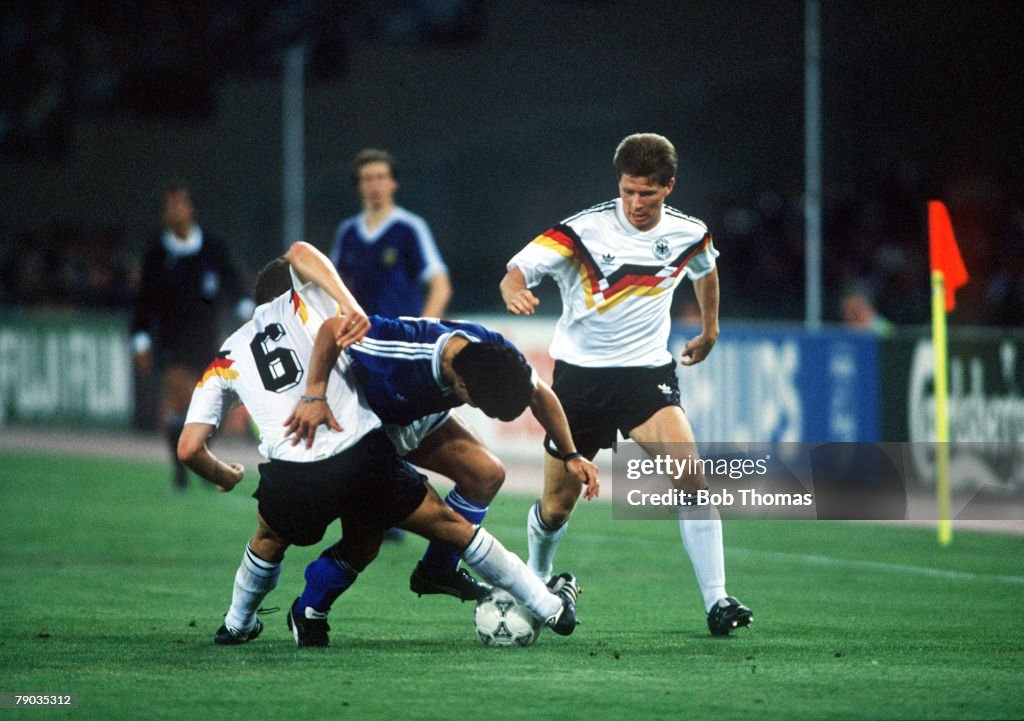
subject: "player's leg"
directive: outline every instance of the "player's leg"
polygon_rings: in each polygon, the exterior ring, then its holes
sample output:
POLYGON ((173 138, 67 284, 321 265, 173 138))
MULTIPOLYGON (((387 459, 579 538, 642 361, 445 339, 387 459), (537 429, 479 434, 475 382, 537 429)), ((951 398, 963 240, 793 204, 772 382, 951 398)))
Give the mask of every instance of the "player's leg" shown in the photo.
MULTIPOLYGON (((277 536, 292 545, 311 546, 320 542, 329 526, 340 519, 349 541, 340 548, 330 547, 308 566, 301 613, 296 612, 297 603, 293 602, 286 620, 299 646, 324 646, 328 644, 326 619, 317 614, 325 615, 330 604, 354 579, 354 575, 376 555, 380 542, 380 531, 391 525, 371 515, 375 505, 386 505, 393 496, 400 503, 398 491, 390 483, 393 470, 405 468, 394 454, 394 448, 383 432, 373 431, 347 450, 319 461, 300 463, 290 463, 272 460, 260 465, 260 479, 255 495, 259 503, 259 512, 267 527, 274 529, 277 536), (312 618, 311 626, 295 622, 295 618, 312 618), (359 532, 364 526, 375 529, 372 536, 359 532), (350 516, 364 525, 347 523, 350 516)), ((393 518, 401 518, 421 501, 421 490, 396 512, 393 518)))
MULTIPOLYGON (((530 508, 527 519, 528 565, 539 577, 546 580, 551 577, 554 556, 560 542, 567 530, 569 518, 582 492, 582 484, 570 474, 550 438, 545 437, 544 486, 540 499, 530 508)), ((600 448, 611 446, 616 437, 616 427, 607 420, 613 416, 603 405, 616 386, 607 382, 602 369, 581 368, 556 360, 553 375, 552 389, 562 405, 577 449, 587 459, 592 460, 600 448)))
MULTIPOLYGON (((748 625, 752 620, 752 612, 726 593, 722 526, 717 507, 693 505, 680 509, 680 531, 684 547, 691 561, 701 591, 710 629, 713 635, 726 635, 734 628, 748 625)), ((681 407, 673 404, 661 408, 645 421, 629 431, 629 436, 651 455, 663 454, 696 457, 697 453, 693 431, 681 407)), ((698 471, 677 479, 681 491, 694 492, 708 488, 703 475, 698 471)))
MULTIPOLYGON (((568 527, 568 521, 582 491, 582 483, 566 470, 563 460, 545 452, 544 463, 544 487, 541 497, 529 509, 527 523, 527 531, 529 555, 528 567, 544 581, 552 576, 553 559, 558 546, 568 527)), ((594 454, 587 456, 591 460, 594 454)))
POLYGON ((489 583, 507 590, 536 618, 543 621, 559 634, 568 635, 576 627, 575 602, 579 592, 578 585, 570 573, 560 575, 554 591, 547 586, 529 570, 520 558, 508 550, 484 528, 474 526, 442 502, 434 490, 428 486, 427 493, 419 507, 400 525, 404 528, 457 551, 472 570, 489 583))
POLYGON ((300 596, 293 602, 288 615, 288 626, 299 646, 329 646, 327 616, 338 597, 354 584, 358 576, 377 555, 384 536, 384 530, 365 523, 355 517, 342 517, 342 540, 323 551, 319 557, 307 565, 305 572, 306 583, 300 596))
MULTIPOLYGON (((505 471, 501 463, 456 415, 450 415, 442 425, 423 439, 418 446, 404 457, 417 466, 437 473, 453 480, 456 486, 445 496, 445 503, 472 524, 479 525, 484 521, 489 505, 504 481, 505 471)), ((410 589, 421 595, 441 593, 451 595, 464 600, 477 600, 486 593, 487 587, 479 583, 463 570, 459 569, 459 556, 449 548, 431 542, 410 578, 410 589)))
POLYGON ((187 469, 177 457, 177 443, 184 425, 184 421, 196 382, 195 374, 184 364, 172 363, 165 368, 162 375, 161 414, 162 429, 166 440, 172 450, 173 475, 172 484, 176 490, 184 490, 187 486, 187 469))
POLYGON ((217 644, 234 645, 254 639, 262 630, 262 623, 256 615, 261 602, 277 585, 284 556, 288 544, 275 533, 262 517, 258 515, 258 528, 248 543, 240 565, 236 572, 233 588, 231 605, 225 617, 223 625, 217 630, 214 640, 217 644))

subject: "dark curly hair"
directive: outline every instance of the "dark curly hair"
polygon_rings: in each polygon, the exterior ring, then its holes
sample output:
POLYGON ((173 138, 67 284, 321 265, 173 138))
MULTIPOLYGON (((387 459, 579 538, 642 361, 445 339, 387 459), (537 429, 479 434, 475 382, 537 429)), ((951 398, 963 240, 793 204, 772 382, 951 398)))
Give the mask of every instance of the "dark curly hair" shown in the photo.
POLYGON ((453 370, 464 380, 469 398, 488 416, 507 422, 515 419, 527 408, 533 395, 532 368, 522 354, 514 348, 503 343, 483 342, 470 342, 452 360, 453 370))

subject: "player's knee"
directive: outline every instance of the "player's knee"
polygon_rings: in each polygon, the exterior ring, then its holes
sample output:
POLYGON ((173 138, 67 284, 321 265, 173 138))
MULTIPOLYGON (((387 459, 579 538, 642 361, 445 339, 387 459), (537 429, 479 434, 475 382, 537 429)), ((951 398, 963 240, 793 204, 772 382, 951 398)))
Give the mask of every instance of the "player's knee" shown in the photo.
POLYGON ((551 528, 559 528, 567 522, 575 506, 578 493, 574 495, 570 493, 560 493, 542 499, 540 510, 542 521, 551 528))
POLYGON ((700 472, 695 474, 684 474, 675 480, 676 487, 683 492, 694 493, 700 490, 704 490, 708 487, 704 477, 700 472))
POLYGON ((253 553, 262 560, 271 563, 276 563, 283 560, 288 545, 275 535, 263 533, 258 531, 250 541, 249 545, 253 553))
POLYGON ((336 545, 334 552, 335 556, 346 563, 358 572, 362 571, 377 557, 380 547, 380 541, 368 540, 364 542, 355 542, 343 540, 336 545))
POLYGON ((462 495, 475 503, 488 504, 498 493, 505 480, 505 467, 498 461, 494 459, 481 464, 457 484, 462 495))

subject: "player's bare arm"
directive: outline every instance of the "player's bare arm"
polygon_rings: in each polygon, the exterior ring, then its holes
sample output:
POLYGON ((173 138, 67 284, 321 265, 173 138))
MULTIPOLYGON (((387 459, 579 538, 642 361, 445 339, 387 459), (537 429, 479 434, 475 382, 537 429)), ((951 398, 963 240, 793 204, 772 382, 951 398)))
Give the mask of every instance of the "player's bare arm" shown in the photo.
POLYGON ((538 379, 536 383, 530 406, 532 413, 552 440, 563 458, 573 456, 564 462, 566 470, 584 487, 583 495, 585 499, 590 500, 599 496, 600 489, 597 466, 588 459, 577 454, 567 419, 560 402, 549 385, 538 379))
POLYGON ((540 301, 526 286, 525 276, 519 268, 514 267, 506 273, 499 286, 503 300, 508 311, 517 315, 532 315, 540 301))
POLYGON ((287 437, 294 435, 291 445, 296 445, 305 439, 307 448, 311 448, 318 427, 323 424, 336 431, 343 431, 326 401, 328 380, 330 372, 340 355, 341 350, 335 340, 339 327, 346 322, 342 317, 327 319, 321 326, 317 334, 311 356, 307 379, 306 392, 284 423, 287 437))
POLYGON ((452 295, 451 283, 447 273, 437 273, 427 280, 427 294, 421 314, 423 317, 434 318, 442 318, 452 295))
POLYGON ((229 492, 244 478, 244 466, 236 463, 226 463, 217 458, 207 446, 207 440, 215 429, 214 425, 199 423, 186 423, 180 436, 177 449, 178 459, 194 472, 217 487, 221 492, 229 492))
POLYGON ((685 344, 680 363, 685 366, 690 366, 702 361, 709 355, 717 340, 719 333, 718 311, 719 305, 719 286, 717 268, 713 268, 710 272, 694 281, 694 288, 702 318, 702 330, 701 334, 691 339, 685 344))
POLYGON ((338 304, 344 323, 337 325, 336 338, 340 347, 344 348, 362 339, 370 327, 368 317, 342 280, 330 260, 314 246, 303 241, 297 241, 291 245, 285 256, 301 280, 314 283, 330 295, 338 304))

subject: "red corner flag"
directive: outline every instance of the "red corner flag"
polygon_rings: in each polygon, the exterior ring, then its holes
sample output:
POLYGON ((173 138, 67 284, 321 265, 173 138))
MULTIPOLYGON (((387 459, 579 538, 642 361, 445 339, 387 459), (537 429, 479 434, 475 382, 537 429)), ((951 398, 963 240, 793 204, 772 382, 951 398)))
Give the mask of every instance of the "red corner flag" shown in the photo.
POLYGON ((955 292, 968 281, 969 277, 958 248, 947 209, 941 201, 929 201, 928 206, 930 252, 930 271, 942 271, 945 283, 945 307, 947 313, 955 308, 955 292))

